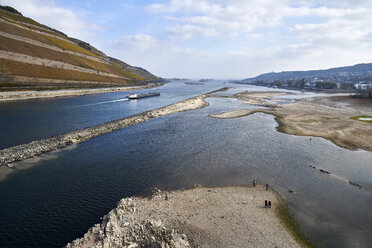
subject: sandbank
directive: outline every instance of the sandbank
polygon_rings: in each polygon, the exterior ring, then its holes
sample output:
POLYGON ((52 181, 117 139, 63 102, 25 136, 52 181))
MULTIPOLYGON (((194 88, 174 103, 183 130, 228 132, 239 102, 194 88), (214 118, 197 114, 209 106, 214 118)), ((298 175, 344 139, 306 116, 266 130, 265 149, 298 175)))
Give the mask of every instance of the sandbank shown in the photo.
POLYGON ((68 244, 66 248, 107 247, 177 247, 181 248, 192 247, 224 247, 278 247, 295 248, 304 247, 289 231, 278 216, 279 208, 285 203, 280 195, 273 191, 266 191, 263 185, 255 187, 237 186, 211 188, 200 187, 188 190, 169 192, 158 192, 150 198, 142 198, 138 197, 121 199, 116 208, 103 217, 102 223, 97 224, 90 228, 83 238, 78 239, 68 244), (273 203, 271 208, 264 208, 264 200, 269 200, 273 203))
MULTIPOLYGON (((372 116, 372 101, 367 101, 341 96, 333 97, 318 97, 302 99, 297 99, 292 103, 270 106, 266 108, 245 109, 215 114, 209 116, 215 118, 234 118, 246 116, 259 112, 274 115, 278 124, 277 130, 284 133, 293 135, 321 137, 326 139, 341 147, 351 150, 362 149, 372 151, 372 125, 367 121, 356 120, 354 116, 372 116)), ((263 105, 278 96, 277 93, 249 92, 244 92, 235 95, 236 99, 243 100, 246 104, 263 105)))

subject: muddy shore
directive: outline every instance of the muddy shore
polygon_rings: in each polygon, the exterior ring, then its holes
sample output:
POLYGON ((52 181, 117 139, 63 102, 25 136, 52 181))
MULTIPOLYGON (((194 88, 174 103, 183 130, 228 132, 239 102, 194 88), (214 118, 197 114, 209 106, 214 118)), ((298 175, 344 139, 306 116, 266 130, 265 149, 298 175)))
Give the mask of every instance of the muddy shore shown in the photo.
POLYGON ((138 197, 121 199, 116 208, 103 217, 102 223, 94 225, 83 237, 68 244, 65 248, 108 247, 176 247, 180 248, 195 247, 282 247, 292 248, 304 247, 292 236, 278 216, 278 209, 284 202, 280 195, 270 190, 266 191, 264 186, 253 187, 238 186, 211 188, 200 187, 188 190, 171 192, 164 192, 158 191, 150 198, 142 198, 138 197), (272 203, 272 208, 264 208, 264 201, 269 199, 272 203))
POLYGON ((270 105, 269 102, 281 101, 277 96, 285 95, 285 93, 251 92, 244 92, 232 96, 248 104, 260 106, 265 108, 245 109, 211 115, 209 117, 225 119, 230 118, 236 118, 251 115, 255 113, 264 113, 274 115, 279 125, 277 130, 284 133, 293 135, 321 137, 326 139, 341 147, 351 150, 361 149, 365 150, 372 151, 372 127, 371 123, 355 120, 355 116, 372 116, 372 101, 349 98, 344 96, 330 97, 317 97, 297 100, 293 103, 277 105, 270 105))

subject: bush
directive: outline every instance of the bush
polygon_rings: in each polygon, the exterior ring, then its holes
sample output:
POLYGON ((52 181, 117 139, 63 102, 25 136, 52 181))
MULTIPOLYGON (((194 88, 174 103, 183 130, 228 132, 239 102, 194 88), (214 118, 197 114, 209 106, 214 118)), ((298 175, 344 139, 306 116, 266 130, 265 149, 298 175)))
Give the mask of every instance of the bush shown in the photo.
POLYGON ((316 86, 317 88, 326 89, 333 89, 337 88, 337 84, 332 82, 316 82, 316 86))
POLYGON ((0 5, 0 9, 2 9, 11 13, 21 15, 22 17, 22 14, 20 12, 13 8, 14 7, 0 5))

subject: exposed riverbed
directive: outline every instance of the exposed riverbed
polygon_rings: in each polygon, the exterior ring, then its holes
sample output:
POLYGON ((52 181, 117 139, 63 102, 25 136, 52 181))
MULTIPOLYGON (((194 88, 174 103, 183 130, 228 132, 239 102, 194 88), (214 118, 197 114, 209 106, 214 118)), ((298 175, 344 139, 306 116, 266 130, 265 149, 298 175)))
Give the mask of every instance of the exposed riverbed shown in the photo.
POLYGON ((117 207, 104 217, 101 223, 94 226, 83 237, 68 244, 65 248, 86 248, 94 245, 98 248, 103 247, 171 247, 183 248, 198 247, 231 247, 238 248, 275 247, 298 248, 303 247, 288 231, 282 221, 277 217, 283 206, 283 201, 278 194, 270 190, 265 190, 263 184, 255 187, 229 187, 207 188, 198 187, 190 190, 170 192, 155 191, 151 198, 127 198, 120 201, 117 207), (269 199, 271 204, 269 208, 265 208, 263 203, 269 199))
MULTIPOLYGON (((288 202, 304 231, 316 244, 331 247, 365 247, 371 243, 372 217, 370 210, 372 203, 371 191, 372 187, 371 152, 363 151, 351 151, 341 148, 322 138, 294 136, 276 132, 277 124, 273 116, 260 113, 233 119, 213 119, 207 115, 247 108, 257 108, 229 98, 206 98, 210 106, 202 109, 174 114, 115 131, 78 144, 72 149, 60 151, 32 163, 32 167, 26 170, 18 170, 0 184, 0 226, 7 226, 7 233, 0 233, 0 246, 33 247, 60 247, 81 236, 93 225, 100 222, 100 218, 114 208, 121 198, 140 194, 156 186, 171 189, 190 188, 196 183, 208 186, 237 185, 250 183, 254 179, 270 185, 281 193, 288 202), (347 181, 352 181, 366 187, 362 190, 347 181), (332 174, 322 173, 321 169, 332 174)), ((221 87, 222 83, 201 85, 169 84, 176 92, 191 86, 194 91, 187 95, 183 94, 173 98, 174 103, 221 87)), ((109 104, 114 116, 125 115, 129 112, 120 112, 123 101, 109 104)), ((225 93, 248 90, 253 86, 229 85, 233 88, 225 93)), ((100 102, 109 101, 99 94, 100 102)), ((133 107, 139 108, 140 100, 133 107)), ((21 169, 25 162, 18 162, 21 169)), ((98 109, 106 104, 95 105, 98 109)), ((81 114, 87 116, 88 110, 81 114)), ((94 108, 91 113, 95 116, 94 108)))

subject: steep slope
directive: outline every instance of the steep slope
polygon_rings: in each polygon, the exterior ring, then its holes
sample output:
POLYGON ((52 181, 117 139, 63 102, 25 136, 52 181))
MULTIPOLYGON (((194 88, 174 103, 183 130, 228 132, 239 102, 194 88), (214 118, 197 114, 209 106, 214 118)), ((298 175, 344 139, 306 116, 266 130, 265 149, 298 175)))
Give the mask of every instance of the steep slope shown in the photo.
POLYGON ((24 16, 16 10, 10 7, 0 6, 0 91, 32 89, 88 88, 93 87, 140 85, 162 81, 161 79, 141 68, 131 66, 117 59, 111 58, 84 41, 69 37, 60 31, 50 28, 24 16))

